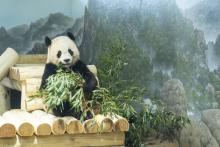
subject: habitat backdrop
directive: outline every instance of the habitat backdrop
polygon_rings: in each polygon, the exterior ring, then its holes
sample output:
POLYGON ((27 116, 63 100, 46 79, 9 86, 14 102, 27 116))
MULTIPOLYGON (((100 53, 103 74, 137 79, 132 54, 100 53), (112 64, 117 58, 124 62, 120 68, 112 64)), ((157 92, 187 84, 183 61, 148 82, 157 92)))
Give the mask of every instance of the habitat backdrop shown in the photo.
POLYGON ((45 36, 53 37, 64 34, 68 31, 72 32, 76 37, 76 41, 81 53, 81 59, 88 64, 99 64, 99 58, 105 50, 111 50, 113 46, 117 45, 123 47, 124 62, 124 71, 123 80, 132 80, 132 82, 147 88, 148 92, 145 98, 161 99, 160 91, 164 83, 170 79, 179 79, 183 84, 186 94, 188 113, 189 116, 200 116, 199 111, 210 108, 219 108, 220 104, 220 10, 220 0, 110 0, 33 0, 0 0, 0 54, 8 47, 13 47, 19 54, 46 54, 47 50, 43 40, 45 36))

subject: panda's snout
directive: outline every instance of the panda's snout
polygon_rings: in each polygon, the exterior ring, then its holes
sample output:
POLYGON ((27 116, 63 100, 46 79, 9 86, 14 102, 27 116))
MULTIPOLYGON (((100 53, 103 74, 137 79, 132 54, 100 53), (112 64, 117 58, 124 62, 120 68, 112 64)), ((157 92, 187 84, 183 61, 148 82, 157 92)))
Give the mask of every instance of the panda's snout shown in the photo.
POLYGON ((64 59, 64 62, 69 63, 70 61, 70 59, 64 59))

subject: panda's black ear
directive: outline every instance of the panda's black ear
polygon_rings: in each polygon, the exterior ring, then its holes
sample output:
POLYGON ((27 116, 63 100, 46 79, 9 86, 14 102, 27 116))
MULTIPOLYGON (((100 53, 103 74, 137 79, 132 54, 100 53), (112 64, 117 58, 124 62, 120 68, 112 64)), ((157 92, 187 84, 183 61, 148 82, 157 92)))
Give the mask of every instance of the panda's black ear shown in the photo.
POLYGON ((45 43, 47 47, 51 45, 51 40, 47 35, 45 38, 45 43))
POLYGON ((74 36, 71 32, 67 32, 67 36, 72 40, 75 41, 75 37, 74 36))

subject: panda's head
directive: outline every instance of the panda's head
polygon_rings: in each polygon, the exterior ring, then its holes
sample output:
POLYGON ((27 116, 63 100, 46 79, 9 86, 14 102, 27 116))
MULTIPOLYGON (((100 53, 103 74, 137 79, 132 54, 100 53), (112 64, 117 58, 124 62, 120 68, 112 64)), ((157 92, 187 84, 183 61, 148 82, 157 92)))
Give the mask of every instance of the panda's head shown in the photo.
POLYGON ((68 32, 67 35, 68 36, 61 36, 55 37, 55 38, 51 40, 49 37, 45 37, 45 43, 48 48, 48 50, 47 63, 51 63, 56 65, 61 64, 65 66, 66 67, 68 67, 76 63, 76 62, 79 58, 79 51, 75 43, 74 42, 75 38, 72 33, 68 32))

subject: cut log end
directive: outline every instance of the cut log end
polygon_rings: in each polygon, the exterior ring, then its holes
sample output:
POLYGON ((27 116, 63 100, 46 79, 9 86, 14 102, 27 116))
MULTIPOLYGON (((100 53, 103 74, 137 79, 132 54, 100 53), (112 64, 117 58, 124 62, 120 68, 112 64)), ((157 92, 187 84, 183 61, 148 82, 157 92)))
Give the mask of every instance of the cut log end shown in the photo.
POLYGON ((66 127, 65 123, 62 119, 58 119, 54 121, 52 125, 52 133, 55 135, 61 135, 65 133, 66 127))
POLYGON ((129 124, 127 120, 122 118, 123 119, 118 119, 118 120, 115 124, 115 130, 118 131, 122 131, 122 132, 130 130, 129 129, 129 124))
POLYGON ((84 128, 86 133, 95 133, 99 132, 99 127, 98 123, 94 120, 92 119, 88 119, 90 120, 86 120, 83 124, 84 128))
POLYGON ((15 137, 16 135, 16 130, 14 126, 15 125, 9 124, 11 123, 5 123, 7 124, 3 124, 0 128, 0 137, 4 137, 2 138, 6 137, 4 138, 11 137, 15 137))
POLYGON ((101 127, 101 132, 112 132, 113 128, 113 121, 109 118, 105 118, 102 120, 101 127))
POLYGON ((41 123, 43 124, 40 124, 37 128, 35 132, 36 135, 43 136, 50 135, 52 131, 51 132, 51 128, 50 125, 46 123, 41 123))
POLYGON ((83 133, 84 131, 83 125, 79 122, 81 121, 73 121, 69 122, 69 124, 67 126, 67 130, 66 130, 68 134, 74 134, 83 133))
POLYGON ((17 132, 20 136, 32 136, 34 133, 34 129, 33 125, 27 122, 22 124, 21 124, 18 129, 17 132))

